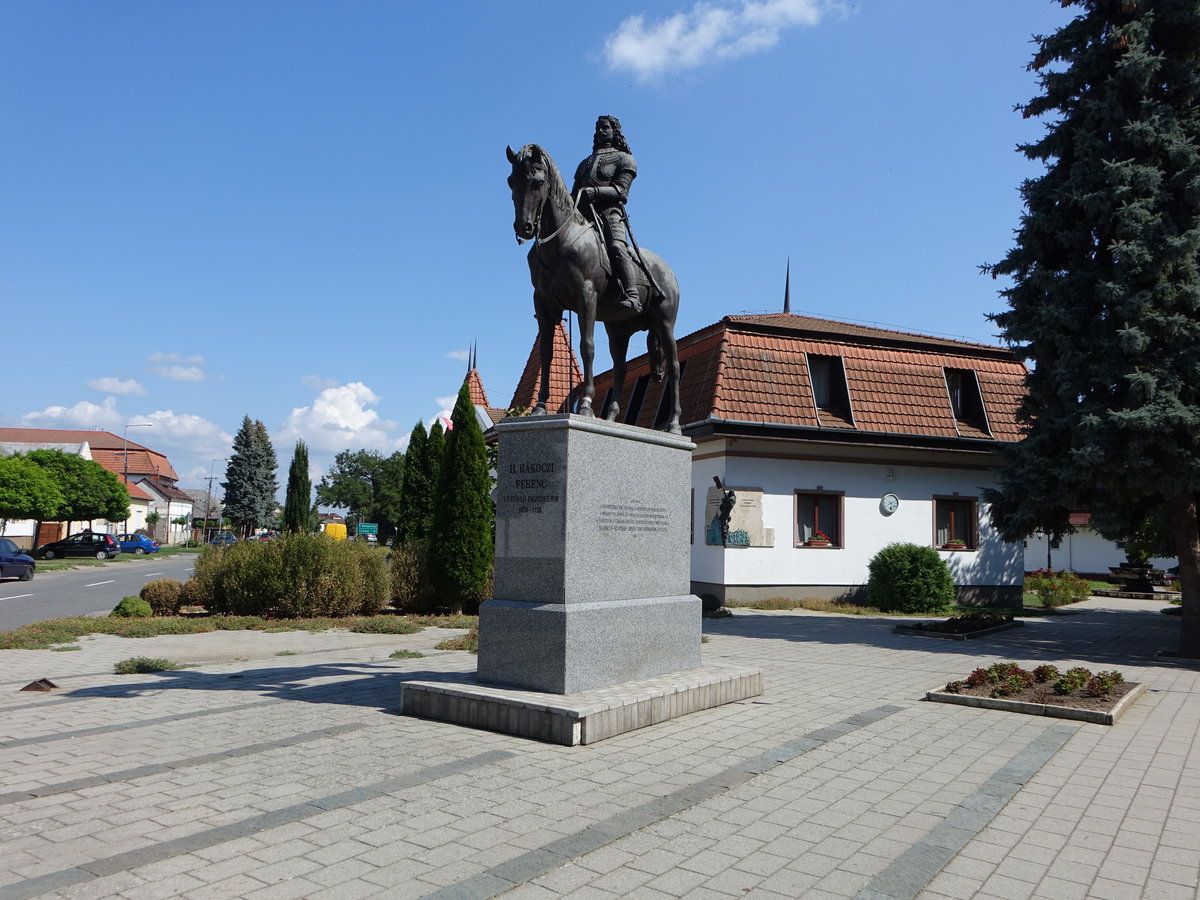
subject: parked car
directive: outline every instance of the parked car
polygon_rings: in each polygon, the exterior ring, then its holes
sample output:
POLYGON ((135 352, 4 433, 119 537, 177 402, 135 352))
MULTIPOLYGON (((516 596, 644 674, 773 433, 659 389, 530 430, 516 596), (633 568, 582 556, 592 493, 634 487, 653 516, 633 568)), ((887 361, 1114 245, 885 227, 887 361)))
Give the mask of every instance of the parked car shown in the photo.
POLYGON ((160 544, 145 535, 137 533, 118 534, 116 538, 123 552, 141 555, 158 552, 160 548, 160 544))
POLYGON ((209 542, 212 546, 227 547, 236 543, 237 539, 235 535, 229 532, 220 532, 212 536, 209 542))
POLYGON ((93 557, 99 559, 113 559, 121 553, 121 548, 112 534, 85 531, 54 542, 44 544, 35 549, 35 555, 47 560, 65 557, 93 557))
POLYGON ((15 577, 22 581, 32 580, 36 564, 33 558, 20 549, 15 542, 7 538, 0 538, 0 578, 15 577))

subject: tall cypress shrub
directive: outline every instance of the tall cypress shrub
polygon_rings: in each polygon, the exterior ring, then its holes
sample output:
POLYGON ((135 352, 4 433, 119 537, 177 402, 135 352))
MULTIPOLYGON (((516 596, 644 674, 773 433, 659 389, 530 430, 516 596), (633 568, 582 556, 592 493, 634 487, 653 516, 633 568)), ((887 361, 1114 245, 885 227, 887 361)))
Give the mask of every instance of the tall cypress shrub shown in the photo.
POLYGON ((429 438, 423 422, 419 421, 412 430, 405 456, 404 478, 397 520, 397 544, 426 538, 431 530, 435 485, 431 479, 428 451, 429 438))
POLYGON ((478 601, 487 584, 493 556, 492 522, 494 517, 483 437, 465 382, 457 398, 440 475, 430 551, 430 566, 433 583, 443 602, 459 610, 478 601))
POLYGON ((438 486, 440 482, 441 472, 446 452, 446 433, 440 418, 430 428, 427 454, 428 458, 429 476, 432 489, 433 502, 430 507, 431 511, 430 525, 432 529, 432 509, 436 501, 438 486))
POLYGON ((304 441, 298 439, 289 470, 283 515, 283 529, 292 533, 307 533, 311 531, 310 520, 312 485, 308 469, 309 463, 307 447, 304 441))

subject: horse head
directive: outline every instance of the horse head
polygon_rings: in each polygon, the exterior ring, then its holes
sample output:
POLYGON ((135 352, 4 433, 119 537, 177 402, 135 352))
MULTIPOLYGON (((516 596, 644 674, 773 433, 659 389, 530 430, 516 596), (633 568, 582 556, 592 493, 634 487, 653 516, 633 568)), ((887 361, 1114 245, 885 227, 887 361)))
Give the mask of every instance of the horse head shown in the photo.
POLYGON ((515 213, 514 230, 518 243, 534 238, 538 234, 543 208, 548 196, 548 156, 542 148, 535 144, 528 144, 515 153, 510 147, 506 147, 506 155, 512 166, 512 173, 507 180, 512 192, 515 213))

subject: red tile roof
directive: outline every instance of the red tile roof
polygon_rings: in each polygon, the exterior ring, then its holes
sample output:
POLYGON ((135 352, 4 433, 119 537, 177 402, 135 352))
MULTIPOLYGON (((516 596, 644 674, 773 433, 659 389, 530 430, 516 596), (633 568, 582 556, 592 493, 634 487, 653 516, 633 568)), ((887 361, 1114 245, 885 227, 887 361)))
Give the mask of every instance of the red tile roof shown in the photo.
POLYGON ((131 499, 135 499, 149 501, 153 499, 138 487, 137 483, 128 481, 122 476, 118 476, 125 485, 131 499))
MULTIPOLYGON (((956 421, 951 408, 943 368, 968 369, 976 372, 993 439, 1013 442, 1021 436, 1015 413, 1024 392, 1025 366, 1010 352, 1002 348, 785 314, 732 316, 678 340, 680 362, 686 364, 681 382, 681 409, 684 426, 710 420, 729 422, 806 427, 814 429, 939 438, 988 438, 988 434, 956 421), (841 357, 850 401, 849 415, 816 408, 806 362, 809 355, 841 357)), ((663 386, 650 381, 635 424, 652 427, 663 386)), ((629 362, 625 404, 639 377, 649 373, 644 354, 629 362)), ((596 377, 598 405, 611 385, 611 371, 596 377)))
POLYGON ((128 449, 128 471, 132 474, 156 475, 174 482, 179 477, 165 456, 131 440, 125 441, 123 437, 104 431, 19 428, 0 428, 0 442, 31 443, 88 443, 94 460, 120 476, 125 470, 125 450, 128 449))
MULTIPOLYGON (((564 411, 571 390, 582 380, 582 372, 572 348, 564 323, 560 320, 555 327, 553 357, 550 372, 550 391, 547 409, 552 412, 564 411)), ((509 407, 532 409, 536 404, 541 384, 540 357, 540 338, 536 338, 509 407)))
POLYGON ((480 374, 476 368, 472 368, 467 374, 465 380, 468 386, 471 402, 475 406, 490 407, 482 381, 480 374))

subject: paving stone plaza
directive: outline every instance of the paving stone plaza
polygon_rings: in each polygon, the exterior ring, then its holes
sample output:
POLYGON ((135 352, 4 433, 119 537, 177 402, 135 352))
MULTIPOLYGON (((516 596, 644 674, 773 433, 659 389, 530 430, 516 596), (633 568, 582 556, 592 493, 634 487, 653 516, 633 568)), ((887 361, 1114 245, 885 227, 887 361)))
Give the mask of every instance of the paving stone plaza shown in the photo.
POLYGON ((445 632, 408 636, 244 633, 144 639, 84 638, 79 652, 0 651, 0 900, 36 897, 162 897, 711 898, 1195 898, 1200 880, 1200 667, 1154 655, 1172 644, 1178 626, 1154 602, 1092 599, 1068 616, 1028 620, 1028 626, 963 643, 891 633, 896 620, 786 612, 747 612, 705 623, 704 661, 762 667, 764 694, 587 746, 564 747, 396 715, 401 682, 475 667, 467 653, 431 649, 445 632), (1007 660, 1119 669, 1149 690, 1114 727, 923 702, 923 692, 982 665, 1007 660), (153 675, 115 676, 111 664, 133 655, 204 661, 197 667, 153 675), (49 695, 16 691, 39 676, 61 687, 49 695), (390 659, 402 647, 427 652, 425 659, 390 659))

